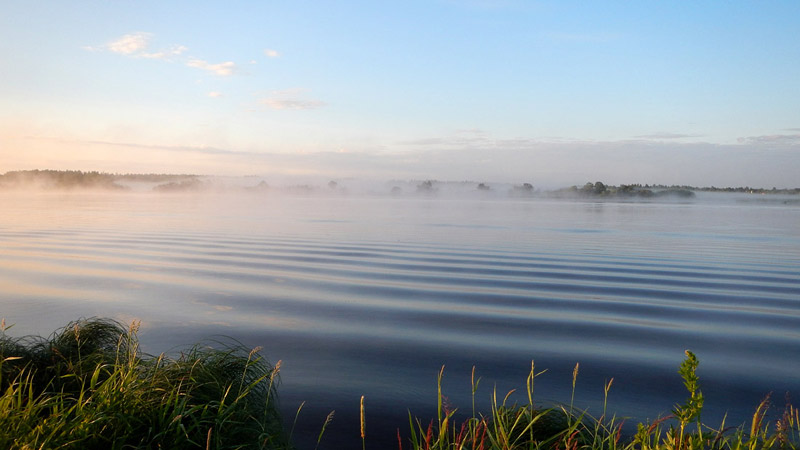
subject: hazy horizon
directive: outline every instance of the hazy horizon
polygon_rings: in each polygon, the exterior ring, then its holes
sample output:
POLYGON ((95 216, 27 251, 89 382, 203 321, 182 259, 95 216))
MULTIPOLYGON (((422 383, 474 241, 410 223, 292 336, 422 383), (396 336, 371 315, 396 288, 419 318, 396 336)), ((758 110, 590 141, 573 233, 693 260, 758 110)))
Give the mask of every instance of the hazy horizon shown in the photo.
POLYGON ((614 185, 634 183, 704 186, 744 186, 795 188, 800 170, 800 42, 796 37, 800 4, 793 2, 754 3, 742 1, 706 5, 652 2, 572 2, 496 0, 438 0, 388 4, 371 2, 203 3, 190 6, 159 2, 116 3, 6 2, 0 6, 0 172, 43 168, 121 173, 193 173, 210 175, 382 180, 401 179, 471 180, 498 183, 528 183, 551 188, 599 180, 614 185))

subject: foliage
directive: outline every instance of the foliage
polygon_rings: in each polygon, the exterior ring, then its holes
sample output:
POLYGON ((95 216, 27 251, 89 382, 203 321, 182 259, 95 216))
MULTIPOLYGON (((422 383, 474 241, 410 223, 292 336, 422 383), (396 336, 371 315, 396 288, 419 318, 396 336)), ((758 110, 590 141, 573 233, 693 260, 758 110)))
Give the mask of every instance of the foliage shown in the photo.
POLYGON ((0 176, 0 188, 37 187, 47 189, 85 189, 126 190, 123 186, 117 183, 117 179, 115 175, 93 171, 86 172, 70 170, 29 170, 25 171, 11 171, 0 176))

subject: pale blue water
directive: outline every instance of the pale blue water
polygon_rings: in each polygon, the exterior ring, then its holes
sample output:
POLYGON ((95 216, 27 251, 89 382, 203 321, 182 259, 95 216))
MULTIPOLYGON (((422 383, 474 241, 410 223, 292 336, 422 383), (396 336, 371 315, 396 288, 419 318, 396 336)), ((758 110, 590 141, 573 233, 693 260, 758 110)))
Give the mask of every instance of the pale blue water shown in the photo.
POLYGON ((471 408, 469 381, 472 366, 482 379, 477 398, 485 406, 495 385, 500 393, 523 387, 531 362, 549 371, 537 379, 536 396, 541 402, 570 400, 572 368, 581 363, 575 403, 600 414, 604 381, 614 378, 608 407, 641 420, 665 415, 685 397, 677 369, 686 348, 697 353, 709 420, 728 413, 728 423, 744 422, 767 392, 781 408, 785 391, 800 393, 800 205, 775 197, 707 195, 685 202, 637 203, 511 199, 340 197, 283 197, 264 195, 0 194, 0 313, 18 334, 47 334, 77 317, 108 316, 124 321, 141 319, 144 350, 152 354, 175 349, 215 335, 227 335, 262 350, 272 362, 282 360, 281 403, 289 422, 304 400, 296 434, 300 446, 311 446, 327 413, 337 410, 321 448, 360 447, 358 421, 359 397, 366 396, 369 448, 396 448, 396 428, 407 431, 409 410, 421 417, 435 417, 437 371, 445 364, 444 391, 451 404, 468 413, 471 408))

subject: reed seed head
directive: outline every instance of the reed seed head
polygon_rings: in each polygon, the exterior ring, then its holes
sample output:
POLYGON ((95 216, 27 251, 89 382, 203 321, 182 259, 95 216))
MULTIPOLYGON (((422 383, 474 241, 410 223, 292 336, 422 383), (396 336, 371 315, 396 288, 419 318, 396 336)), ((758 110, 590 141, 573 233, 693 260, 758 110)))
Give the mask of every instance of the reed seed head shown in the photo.
POLYGON ((361 439, 363 440, 365 437, 365 414, 364 401, 364 397, 362 394, 360 401, 360 429, 361 439))
POLYGON ((579 370, 579 363, 576 363, 576 364, 573 371, 572 382, 573 388, 575 387, 578 374, 579 370))
POLYGON ((134 334, 138 333, 139 330, 141 325, 141 321, 139 320, 133 320, 130 325, 128 330, 130 334, 134 334))

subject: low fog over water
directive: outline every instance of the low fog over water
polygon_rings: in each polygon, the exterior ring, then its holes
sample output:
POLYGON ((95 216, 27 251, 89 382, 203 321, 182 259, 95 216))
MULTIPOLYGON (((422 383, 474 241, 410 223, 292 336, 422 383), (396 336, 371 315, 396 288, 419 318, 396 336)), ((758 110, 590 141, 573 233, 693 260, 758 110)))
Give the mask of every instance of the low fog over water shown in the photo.
POLYGON ((536 186, 529 182, 452 181, 431 179, 400 179, 384 180, 349 178, 332 178, 301 176, 257 176, 233 177, 184 174, 115 174, 96 172, 44 170, 10 171, 0 176, 0 191, 65 192, 132 192, 179 193, 250 193, 275 195, 284 194, 306 196, 354 195, 383 196, 389 195, 393 197, 410 196, 490 199, 495 198, 577 198, 603 200, 690 200, 699 192, 750 194, 749 200, 758 199, 753 194, 769 194, 771 200, 792 202, 798 198, 800 188, 762 188, 746 186, 730 187, 632 184, 608 185, 598 180, 570 186, 536 186))

